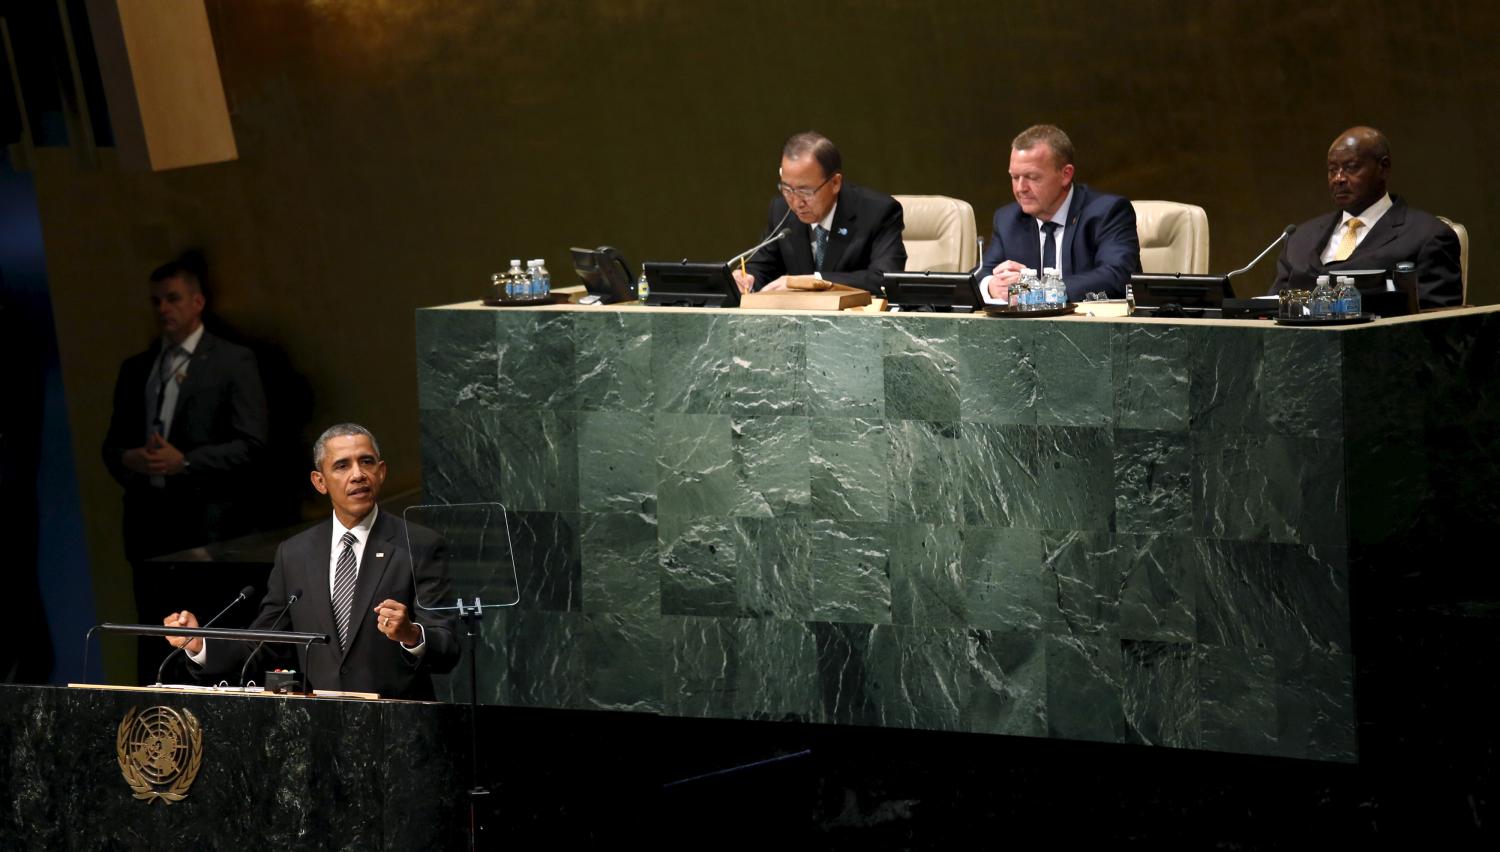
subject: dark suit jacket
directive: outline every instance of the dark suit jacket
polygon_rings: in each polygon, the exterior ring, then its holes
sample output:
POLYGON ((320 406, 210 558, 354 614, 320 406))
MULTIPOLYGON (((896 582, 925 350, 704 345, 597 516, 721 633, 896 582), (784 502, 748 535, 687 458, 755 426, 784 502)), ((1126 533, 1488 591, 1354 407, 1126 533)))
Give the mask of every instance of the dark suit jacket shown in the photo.
MULTIPOLYGON (((902 238, 904 223, 901 205, 889 195, 845 182, 840 191, 826 250, 822 275, 824 279, 868 290, 878 295, 882 289, 882 274, 887 271, 905 271, 906 254, 902 238)), ((762 238, 770 236, 785 217, 782 227, 791 229, 787 237, 760 250, 752 260, 747 261, 747 270, 756 278, 756 290, 784 275, 811 275, 814 271, 810 226, 787 214, 789 205, 779 195, 771 203, 767 228, 762 238)))
POLYGON ((1452 229, 1432 215, 1408 206, 1402 198, 1393 194, 1391 208, 1380 218, 1347 260, 1324 265, 1320 258, 1341 218, 1341 211, 1330 212, 1300 225, 1285 244, 1278 259, 1277 277, 1270 291, 1273 295, 1285 288, 1312 289, 1318 276, 1342 269, 1393 269, 1399 262, 1410 261, 1416 264, 1420 307, 1441 307, 1461 304, 1462 282, 1459 241, 1452 229))
POLYGON ((266 401, 254 355, 250 350, 205 331, 188 365, 187 374, 179 389, 168 441, 183 452, 190 466, 186 472, 165 478, 165 488, 152 488, 148 477, 131 472, 121 462, 122 452, 147 443, 149 418, 146 409, 146 386, 161 354, 161 342, 123 362, 116 382, 111 420, 102 448, 103 460, 111 475, 124 486, 126 556, 133 561, 194 546, 246 531, 254 510, 236 500, 236 494, 247 493, 243 476, 253 469, 267 441, 268 421, 266 401))
MULTIPOLYGON (((329 589, 332 518, 281 543, 253 629, 272 629, 291 592, 301 589, 302 595, 276 629, 329 634, 330 644, 297 648, 297 665, 314 689, 372 692, 388 697, 429 700, 435 698, 430 674, 451 672, 461 653, 452 617, 416 608, 415 603, 449 606, 446 544, 431 530, 413 525, 411 548, 407 544, 407 524, 387 511, 380 511, 364 548, 352 605, 350 645, 346 651, 340 651, 329 589), (425 628, 426 650, 420 658, 410 654, 380 632, 372 608, 387 597, 407 604, 414 620, 425 628)), ((210 641, 204 671, 210 678, 236 678, 251 648, 235 643, 210 641)), ((274 661, 276 655, 258 656, 250 671, 257 675, 274 661)))
MULTIPOLYGON (((1106 292, 1113 298, 1123 298, 1130 275, 1141 272, 1139 241, 1134 210, 1128 200, 1118 196, 1093 192, 1086 185, 1074 182, 1073 195, 1059 253, 1064 260, 1063 271, 1069 301, 1079 301, 1087 292, 1106 292)), ((1023 212, 1017 202, 996 210, 993 220, 993 232, 978 274, 983 277, 1002 261, 1010 259, 1041 271, 1041 251, 1037 220, 1023 212)))

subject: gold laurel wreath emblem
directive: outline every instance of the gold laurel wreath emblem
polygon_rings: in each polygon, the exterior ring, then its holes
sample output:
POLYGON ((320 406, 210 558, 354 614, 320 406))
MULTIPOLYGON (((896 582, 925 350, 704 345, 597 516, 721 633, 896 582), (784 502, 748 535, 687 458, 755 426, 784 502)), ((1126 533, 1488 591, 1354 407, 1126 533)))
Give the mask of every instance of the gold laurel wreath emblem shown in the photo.
POLYGON ((131 708, 122 720, 117 731, 117 759, 123 776, 136 799, 150 801, 162 800, 166 805, 183 800, 197 776, 202 760, 202 731, 200 723, 190 711, 157 706, 137 713, 137 708, 131 708))

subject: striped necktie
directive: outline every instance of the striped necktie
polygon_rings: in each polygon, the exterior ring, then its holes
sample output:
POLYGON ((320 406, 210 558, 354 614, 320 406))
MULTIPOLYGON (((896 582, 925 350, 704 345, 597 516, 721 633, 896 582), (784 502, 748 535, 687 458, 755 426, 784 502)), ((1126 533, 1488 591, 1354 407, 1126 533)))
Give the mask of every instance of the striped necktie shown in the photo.
POLYGON ((349 641, 352 601, 357 575, 357 566, 353 546, 358 540, 352 532, 346 531, 340 540, 343 546, 336 565, 333 602, 333 608, 341 649, 347 650, 349 641))

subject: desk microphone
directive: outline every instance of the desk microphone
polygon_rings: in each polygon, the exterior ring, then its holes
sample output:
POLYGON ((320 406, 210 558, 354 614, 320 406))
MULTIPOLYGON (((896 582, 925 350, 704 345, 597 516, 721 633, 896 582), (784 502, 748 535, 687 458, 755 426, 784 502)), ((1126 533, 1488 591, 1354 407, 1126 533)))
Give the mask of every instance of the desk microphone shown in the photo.
POLYGON ((726 262, 726 266, 732 266, 743 259, 749 261, 762 248, 789 235, 790 229, 781 229, 783 225, 792 213, 791 206, 772 229, 774 234, 751 249, 733 257, 726 262))
MULTIPOLYGON (((281 620, 289 611, 291 607, 302 596, 302 590, 298 588, 293 590, 289 595, 283 609, 272 623, 268 629, 276 630, 281 620)), ((238 681, 242 689, 246 681, 246 672, 255 658, 266 644, 264 640, 257 644, 243 664, 238 681)))
POLYGON ((785 238, 790 233, 790 229, 783 228, 774 234, 747 251, 733 257, 726 262, 726 266, 733 266, 738 263, 741 259, 750 260, 761 249, 769 245, 785 238))
MULTIPOLYGON (((210 626, 237 604, 248 599, 255 591, 254 586, 247 586, 242 588, 234 600, 229 603, 225 608, 207 622, 200 626, 205 627, 210 626)), ((164 658, 158 670, 155 686, 163 685, 162 680, 163 674, 168 663, 176 654, 184 652, 186 644, 176 648, 164 658)))
POLYGON ((1284 229, 1281 234, 1248 264, 1244 267, 1228 273, 1225 277, 1226 280, 1234 277, 1248 271, 1264 258, 1267 254, 1290 236, 1296 229, 1295 224, 1289 224, 1284 229))

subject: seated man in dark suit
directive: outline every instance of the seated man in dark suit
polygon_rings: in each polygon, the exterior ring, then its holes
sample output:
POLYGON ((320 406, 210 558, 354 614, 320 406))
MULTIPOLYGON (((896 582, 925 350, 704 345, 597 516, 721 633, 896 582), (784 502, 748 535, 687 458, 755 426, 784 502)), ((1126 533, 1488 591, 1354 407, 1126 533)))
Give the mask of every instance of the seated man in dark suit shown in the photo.
POLYGON ((980 267, 990 272, 981 282, 981 292, 988 303, 1005 304, 1009 288, 1020 280, 1022 268, 1057 268, 1064 279, 1069 301, 1080 301, 1087 293, 1102 292, 1113 298, 1123 298, 1130 275, 1141 271, 1139 242, 1133 206, 1122 197, 1094 192, 1084 184, 1074 182, 1074 148, 1064 131, 1051 125, 1035 125, 1018 134, 1011 146, 1009 173, 1015 202, 995 211, 993 232, 980 267))
MULTIPOLYGON (((377 499, 387 471, 372 433, 355 424, 340 424, 327 429, 315 443, 312 485, 332 500, 332 517, 280 544, 253 629, 281 629, 330 635, 330 643, 297 648, 298 669, 306 674, 310 687, 318 690, 372 692, 388 697, 431 700, 435 695, 430 675, 450 672, 461 655, 451 616, 421 608, 421 604, 449 605, 446 546, 433 531, 411 526, 396 516, 379 510, 377 499)), ((199 673, 213 679, 237 677, 250 649, 243 644, 168 636, 170 644, 185 649, 199 673)), ((194 613, 182 610, 163 619, 166 626, 198 627, 194 613)))
POLYGON ((1391 169, 1389 143, 1380 131, 1367 127, 1353 127, 1341 134, 1330 147, 1327 160, 1329 189, 1337 209, 1300 225, 1281 250, 1273 294, 1285 288, 1312 289, 1318 276, 1343 269, 1392 269, 1402 261, 1415 262, 1420 307, 1456 306, 1463 300, 1459 241, 1451 228, 1430 214, 1409 207, 1403 198, 1388 193, 1387 184, 1391 169))
POLYGON ((902 237, 904 225, 902 206, 889 195, 843 181, 840 153, 832 141, 816 132, 803 132, 790 137, 783 147, 778 188, 781 194, 771 202, 766 237, 783 228, 793 214, 796 218, 785 238, 766 247, 747 260, 745 273, 735 268, 733 275, 742 292, 785 289, 787 275, 807 275, 880 293, 883 272, 905 270, 906 254, 902 237))

